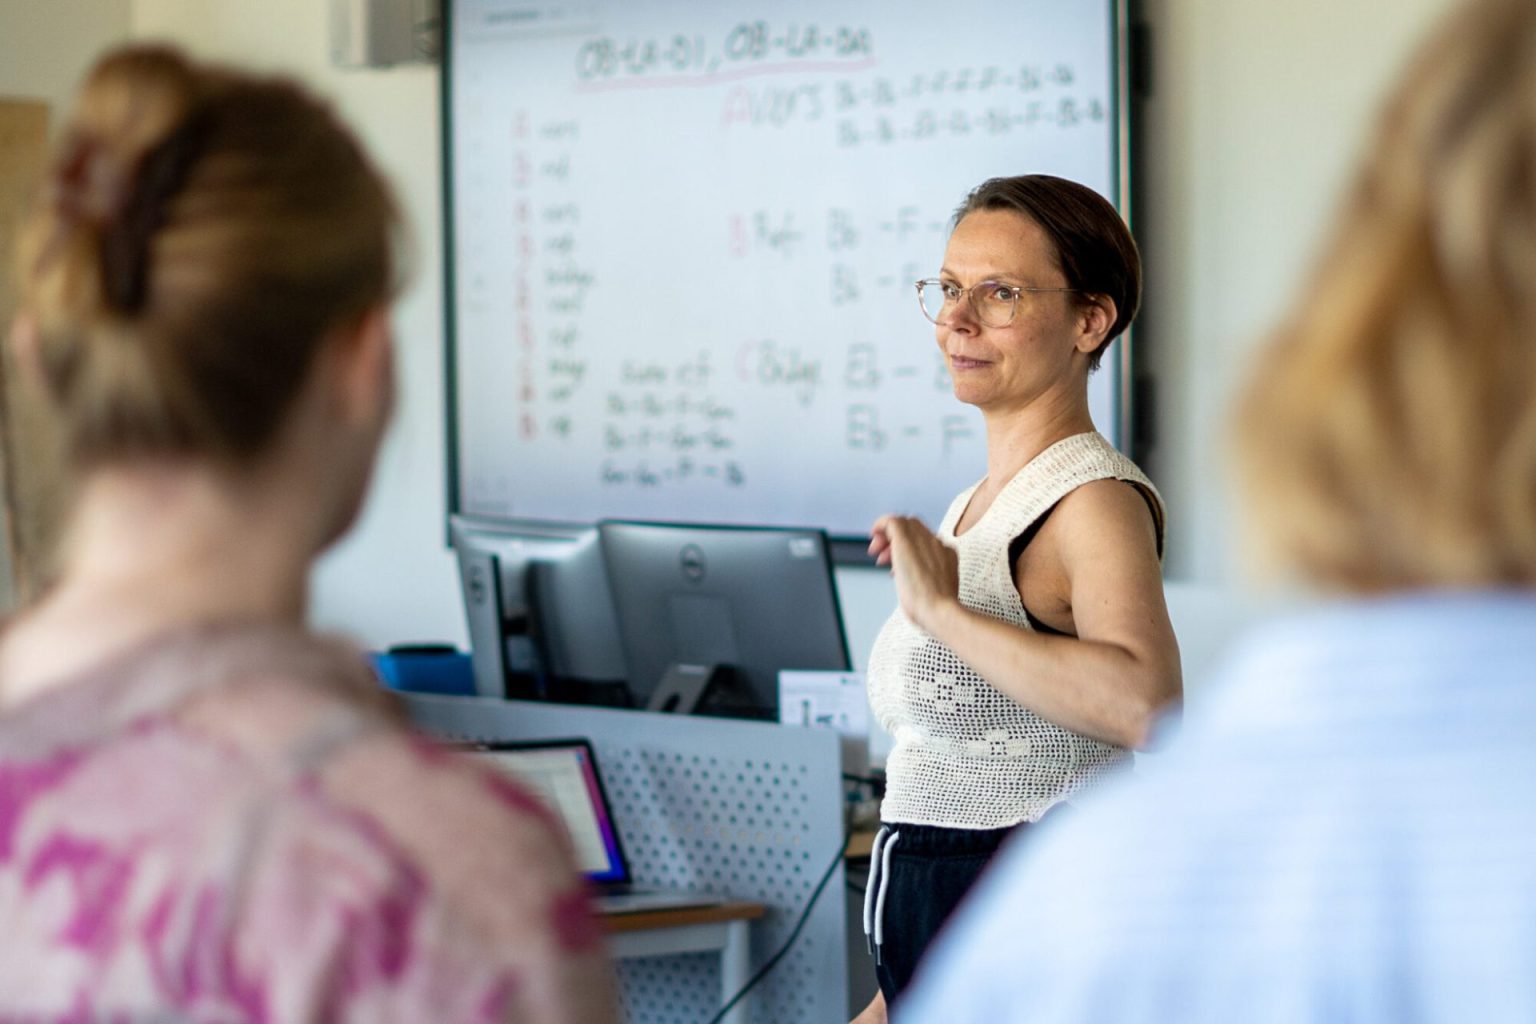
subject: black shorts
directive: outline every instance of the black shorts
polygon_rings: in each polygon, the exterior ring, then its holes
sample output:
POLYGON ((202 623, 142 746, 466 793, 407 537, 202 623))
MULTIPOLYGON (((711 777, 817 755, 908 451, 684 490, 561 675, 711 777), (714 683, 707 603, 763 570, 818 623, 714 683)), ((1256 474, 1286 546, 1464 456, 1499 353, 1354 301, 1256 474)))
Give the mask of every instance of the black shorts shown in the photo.
POLYGON ((877 979, 889 1008, 911 981, 922 955, 1007 838, 1023 826, 989 830, 957 829, 925 825, 885 824, 872 854, 866 901, 866 929, 875 958, 877 979))

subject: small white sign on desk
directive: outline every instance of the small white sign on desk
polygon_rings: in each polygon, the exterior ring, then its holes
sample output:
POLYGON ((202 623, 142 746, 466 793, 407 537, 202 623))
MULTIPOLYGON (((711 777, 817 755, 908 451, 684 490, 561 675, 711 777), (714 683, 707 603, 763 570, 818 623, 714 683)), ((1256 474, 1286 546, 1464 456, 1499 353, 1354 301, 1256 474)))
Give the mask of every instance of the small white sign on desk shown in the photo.
POLYGON ((869 768, 870 715, 863 674, 856 672, 798 670, 781 670, 779 674, 779 717, 782 724, 834 728, 841 736, 843 770, 854 774, 865 775, 869 768))

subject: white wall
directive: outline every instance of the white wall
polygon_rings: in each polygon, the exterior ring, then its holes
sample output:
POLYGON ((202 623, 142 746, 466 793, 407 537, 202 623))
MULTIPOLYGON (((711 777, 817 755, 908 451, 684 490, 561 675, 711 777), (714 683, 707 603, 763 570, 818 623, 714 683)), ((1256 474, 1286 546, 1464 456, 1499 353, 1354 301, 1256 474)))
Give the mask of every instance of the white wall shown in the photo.
MULTIPOLYGON (((1184 594, 1236 585, 1221 471, 1221 423, 1232 385, 1264 326, 1288 300, 1361 139, 1362 125, 1413 39, 1451 0, 1287 0, 1282 4, 1229 0, 1144 0, 1156 47, 1154 90, 1142 129, 1143 202, 1135 212, 1147 267, 1147 305, 1138 340, 1142 359, 1159 378, 1158 443, 1150 468, 1170 505, 1169 573, 1184 594)), ((59 11, 131 9, 131 35, 174 39, 200 53, 295 72, 336 101, 397 184, 417 242, 418 272, 397 311, 403 402, 360 528, 322 563, 314 591, 314 618, 321 625, 346 629, 372 645, 433 637, 461 643, 466 639, 452 561, 443 548, 444 480, 437 86, 432 68, 338 72, 327 59, 327 4, 314 0, 138 0, 26 3, 9 0, 0 9, 0 40, 16 27, 34 59, 25 74, 49 82, 79 74, 78 42, 48 29, 72 21, 59 11)), ((870 571, 843 570, 840 575, 851 640, 859 660, 894 599, 887 579, 870 571)), ((1202 668, 1215 644, 1201 598, 1179 603, 1194 610, 1176 623, 1202 668)), ((88 38, 106 41, 99 27, 88 38)))
POLYGON ((124 38, 129 31, 131 0, 0 0, 0 96, 44 100, 52 106, 52 124, 57 124, 80 77, 98 51, 124 38))
POLYGON ((1231 585, 1238 577, 1223 479, 1223 425, 1232 390, 1265 327, 1291 299, 1364 139, 1363 130, 1382 92, 1421 33, 1452 0, 1282 0, 1143 0, 1154 34, 1154 91, 1139 132, 1144 199, 1133 213, 1145 263, 1146 314, 1138 321, 1138 357, 1157 379, 1156 447, 1148 469, 1169 504, 1168 576, 1175 580, 1231 585))

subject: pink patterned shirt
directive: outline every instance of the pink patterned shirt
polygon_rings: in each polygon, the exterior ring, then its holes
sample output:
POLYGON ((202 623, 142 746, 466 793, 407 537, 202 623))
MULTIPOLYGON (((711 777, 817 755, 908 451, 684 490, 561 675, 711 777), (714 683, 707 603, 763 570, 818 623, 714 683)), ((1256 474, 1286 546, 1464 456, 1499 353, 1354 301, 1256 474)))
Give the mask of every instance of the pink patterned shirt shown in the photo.
POLYGON ((614 1018, 613 984, 600 935, 558 825, 522 789, 410 734, 354 647, 282 626, 204 627, 159 640, 0 713, 0 1024, 346 1022, 599 1024, 614 1018))

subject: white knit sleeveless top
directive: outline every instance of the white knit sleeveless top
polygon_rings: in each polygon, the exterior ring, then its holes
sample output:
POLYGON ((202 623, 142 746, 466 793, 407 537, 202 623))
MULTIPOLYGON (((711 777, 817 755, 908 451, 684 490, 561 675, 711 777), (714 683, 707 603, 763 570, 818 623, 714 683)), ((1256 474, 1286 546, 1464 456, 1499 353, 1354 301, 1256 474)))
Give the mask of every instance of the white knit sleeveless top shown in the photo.
MULTIPOLYGON (((913 625, 898 607, 877 637, 868 664, 868 688, 873 714, 895 740, 887 762, 887 788, 880 815, 884 821, 989 830, 1039 819, 1052 805, 1131 761, 1128 750, 1076 734, 1040 717, 987 683, 934 638, 913 625)), ((1163 514, 1160 495, 1137 466, 1096 433, 1082 433, 1057 442, 1029 462, 1003 489, 982 517, 957 539, 953 530, 979 483, 956 497, 936 532, 941 540, 958 550, 960 601, 967 607, 1026 629, 1032 629, 1013 580, 1009 544, 1068 493, 1087 482, 1114 478, 1134 483, 1149 497, 1157 524, 1159 554, 1162 546, 1163 514)))

